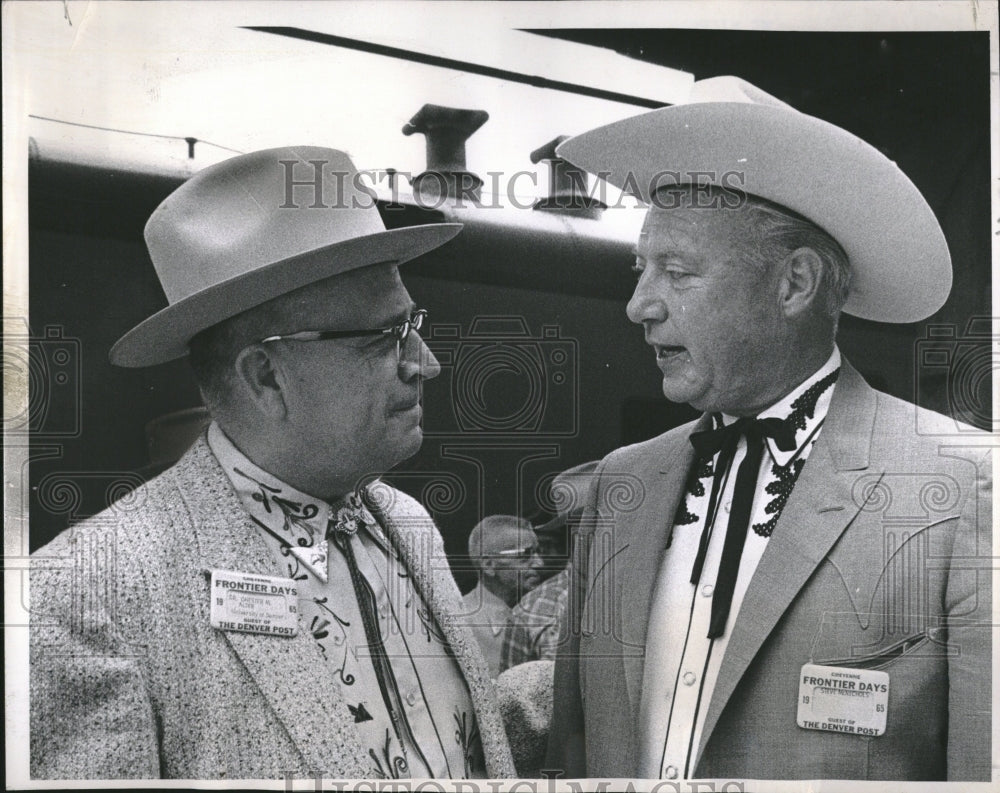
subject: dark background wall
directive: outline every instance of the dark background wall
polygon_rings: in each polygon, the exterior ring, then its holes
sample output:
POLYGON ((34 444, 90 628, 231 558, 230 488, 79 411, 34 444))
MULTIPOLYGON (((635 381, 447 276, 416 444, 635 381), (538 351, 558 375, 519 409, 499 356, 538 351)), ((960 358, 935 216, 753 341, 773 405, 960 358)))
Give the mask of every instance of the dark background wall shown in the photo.
MULTIPOLYGON (((694 72, 698 78, 724 74, 740 75, 796 107, 863 136, 897 162, 925 194, 942 223, 954 260, 955 284, 948 304, 926 322, 893 326, 844 318, 839 342, 845 354, 878 388, 987 427, 991 376, 989 328, 968 323, 991 314, 988 75, 987 33, 843 34, 657 30, 549 31, 545 34, 613 48, 628 55, 694 72), (929 365, 922 357, 931 328, 951 365, 929 365)), ((479 410, 501 419, 532 403, 542 417, 535 429, 503 437, 461 428, 455 401, 464 399, 454 366, 426 388, 425 417, 428 438, 420 453, 390 477, 395 483, 424 500, 441 525, 450 554, 461 554, 469 529, 480 516, 497 512, 532 513, 545 506, 544 484, 553 473, 688 420, 691 410, 662 399, 658 372, 638 330, 623 315, 631 280, 627 250, 594 263, 527 253, 516 262, 498 246, 469 243, 448 256, 408 265, 403 275, 417 303, 431 310, 432 324, 457 326, 459 337, 437 340, 439 349, 489 355, 471 332, 476 318, 502 316, 522 322, 528 334, 508 342, 520 351, 490 382, 479 410), (540 398, 517 362, 543 359, 544 376, 540 398), (461 259, 473 259, 490 277, 470 276, 461 259)), ((35 549, 75 519, 99 510, 112 497, 152 472, 143 426, 152 419, 200 403, 183 361, 143 370, 117 370, 106 361, 109 347, 122 333, 165 304, 141 240, 142 223, 173 183, 110 173, 87 173, 33 160, 30 172, 30 326, 44 352, 33 381, 36 433, 31 445, 31 541, 35 549)), ((459 570, 461 585, 472 579, 459 570)))

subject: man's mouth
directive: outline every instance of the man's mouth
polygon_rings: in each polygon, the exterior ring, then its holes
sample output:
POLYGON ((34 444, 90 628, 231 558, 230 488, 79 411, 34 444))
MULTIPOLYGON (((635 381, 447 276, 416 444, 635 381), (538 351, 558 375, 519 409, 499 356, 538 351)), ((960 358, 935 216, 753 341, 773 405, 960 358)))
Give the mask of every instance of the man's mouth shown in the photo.
POLYGON ((678 345, 659 345, 653 344, 657 360, 662 361, 669 360, 687 351, 686 348, 678 345))

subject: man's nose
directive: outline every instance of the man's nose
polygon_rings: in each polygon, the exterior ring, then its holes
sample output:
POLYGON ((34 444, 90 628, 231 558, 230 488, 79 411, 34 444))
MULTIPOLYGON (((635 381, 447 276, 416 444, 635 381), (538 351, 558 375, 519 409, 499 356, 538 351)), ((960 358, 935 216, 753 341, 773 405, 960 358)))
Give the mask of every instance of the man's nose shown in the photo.
POLYGON ((408 381, 417 376, 427 379, 435 377, 440 373, 441 367, 438 360, 417 331, 412 330, 403 346, 400 355, 400 364, 401 376, 404 381, 408 381))
POLYGON ((668 312, 660 291, 656 287, 655 276, 652 268, 647 268, 641 274, 626 308, 626 312, 629 319, 636 324, 642 324, 646 322, 661 322, 667 320, 668 312))

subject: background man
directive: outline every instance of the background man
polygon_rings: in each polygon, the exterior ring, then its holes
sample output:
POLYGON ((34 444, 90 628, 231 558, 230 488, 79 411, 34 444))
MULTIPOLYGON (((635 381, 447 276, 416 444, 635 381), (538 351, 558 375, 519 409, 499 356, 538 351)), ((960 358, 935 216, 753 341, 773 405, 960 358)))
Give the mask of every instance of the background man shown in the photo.
POLYGON ((504 634, 513 607, 523 594, 539 583, 542 561, 538 554, 537 538, 528 520, 509 515, 493 515, 483 519, 473 528, 468 541, 469 556, 478 568, 480 577, 476 586, 463 597, 464 613, 463 620, 476 635, 494 677, 499 673, 504 634))
MULTIPOLYGON (((560 146, 559 155, 651 203, 637 246, 635 290, 626 310, 653 349, 667 398, 705 410, 702 418, 647 442, 618 450, 601 462, 583 522, 590 531, 589 556, 575 569, 582 604, 570 645, 556 662, 554 723, 547 766, 574 776, 932 779, 990 779, 990 451, 941 443, 940 435, 971 429, 871 389, 839 353, 834 340, 840 311, 884 322, 915 322, 937 311, 951 288, 951 259, 935 216, 911 182, 877 150, 839 128, 802 114, 732 77, 696 84, 694 103, 666 108, 586 133, 560 146), (607 484, 625 473, 644 483, 640 508, 617 508, 607 484)), ((985 440, 965 432, 969 446, 985 440)))
POLYGON ((345 154, 328 148, 300 147, 249 153, 201 171, 169 196, 148 221, 145 240, 170 305, 125 335, 111 351, 114 364, 148 366, 189 354, 213 423, 177 465, 99 515, 69 530, 35 554, 32 577, 31 774, 46 778, 180 777, 199 778, 506 776, 514 771, 484 662, 472 635, 448 618, 460 608, 458 591, 445 563, 441 538, 423 507, 375 477, 415 453, 421 443, 421 383, 440 369, 418 334, 423 319, 401 281, 396 265, 447 242, 459 227, 442 225, 386 231, 370 196, 359 191, 356 171, 345 154))
MULTIPOLYGON (((501 656, 501 671, 530 661, 555 659, 568 608, 570 575, 565 565, 560 571, 533 588, 513 607, 504 635, 501 656)), ((553 545, 560 548, 564 565, 570 560, 567 551, 574 543, 587 492, 591 483, 591 475, 598 461, 591 461, 574 467, 557 475, 552 481, 551 492, 557 509, 555 517, 536 530, 536 535, 559 539, 553 545)))

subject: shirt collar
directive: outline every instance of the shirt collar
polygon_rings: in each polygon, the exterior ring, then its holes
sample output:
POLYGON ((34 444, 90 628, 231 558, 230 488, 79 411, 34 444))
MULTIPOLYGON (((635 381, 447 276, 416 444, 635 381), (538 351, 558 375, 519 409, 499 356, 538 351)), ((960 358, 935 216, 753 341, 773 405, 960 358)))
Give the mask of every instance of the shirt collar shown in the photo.
MULTIPOLYGON (((773 405, 759 413, 757 418, 778 418, 783 420, 795 419, 795 449, 788 451, 779 450, 771 437, 767 439, 767 445, 771 456, 777 465, 784 466, 800 454, 805 444, 815 437, 824 420, 830 404, 835 386, 835 374, 841 366, 841 355, 838 348, 835 344, 831 355, 823 365, 797 387, 773 405), (812 399, 802 397, 806 392, 829 377, 830 383, 820 391, 811 412, 809 409, 812 399)), ((738 419, 726 414, 721 414, 722 423, 727 425, 738 419)), ((714 418, 718 425, 719 415, 714 418)))
MULTIPOLYGON (((319 579, 326 581, 327 532, 331 519, 338 520, 346 507, 358 508, 358 501, 352 493, 332 504, 295 488, 259 467, 237 448, 214 421, 209 426, 207 437, 209 445, 232 484, 243 506, 253 521, 284 547, 288 547, 319 579)), ((364 506, 360 504, 361 526, 385 549, 386 543, 373 516, 364 506)))
POLYGON ((478 592, 481 606, 480 615, 486 619, 494 636, 498 636, 506 627, 506 621, 511 613, 511 608, 499 597, 492 592, 480 581, 473 592, 478 592))

